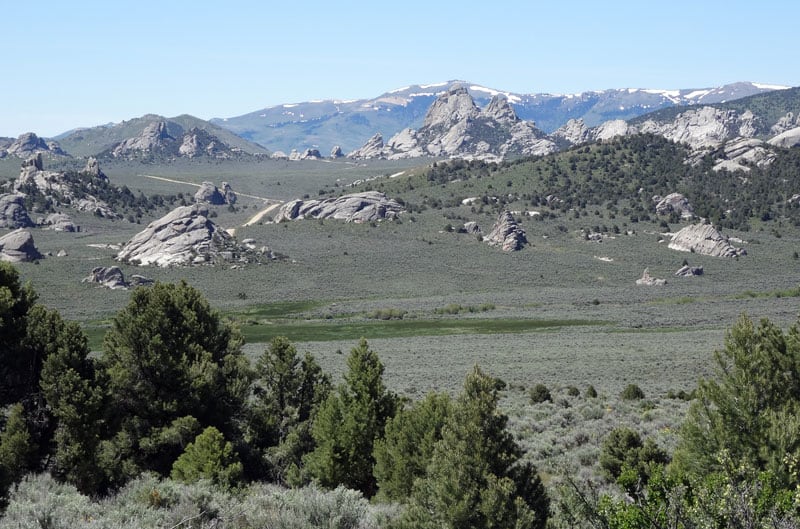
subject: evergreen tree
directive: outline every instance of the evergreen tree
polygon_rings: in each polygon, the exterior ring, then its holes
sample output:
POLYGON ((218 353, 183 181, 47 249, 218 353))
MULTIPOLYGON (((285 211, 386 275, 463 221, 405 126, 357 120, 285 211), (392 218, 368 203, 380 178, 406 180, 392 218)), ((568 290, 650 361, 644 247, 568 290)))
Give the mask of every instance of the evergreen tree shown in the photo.
POLYGON ((84 493, 97 493, 103 480, 102 474, 97 465, 97 448, 100 440, 104 392, 97 380, 94 362, 90 358, 87 338, 78 324, 64 321, 57 311, 51 311, 37 305, 30 313, 28 326, 29 342, 46 352, 40 380, 40 385, 49 411, 55 420, 56 428, 54 438, 55 444, 52 473, 71 483, 84 493))
POLYGON ((31 392, 35 392, 43 359, 34 352, 25 348, 23 343, 26 335, 28 313, 34 305, 37 297, 30 285, 21 285, 18 272, 12 265, 6 262, 0 262, 0 382, 0 407, 24 400, 31 392))
POLYGON ((21 404, 16 404, 11 407, 4 427, 0 433, 0 507, 4 503, 3 501, 10 487, 35 466, 34 458, 37 448, 33 441, 26 422, 24 408, 21 404))
POLYGON ((502 382, 483 373, 476 367, 466 378, 463 392, 457 401, 452 415, 442 430, 442 439, 437 443, 425 477, 416 482, 409 507, 401 522, 401 526, 411 528, 435 527, 440 528, 544 528, 549 510, 549 501, 534 466, 520 462, 521 450, 506 429, 507 417, 497 410, 498 392, 502 382))
POLYGON ((739 474, 742 468, 748 468, 754 473, 769 471, 786 487, 798 485, 796 473, 792 469, 800 459, 800 332, 796 324, 785 334, 768 320, 762 320, 757 328, 749 318, 742 316, 726 336, 724 349, 715 353, 716 377, 700 381, 696 400, 691 407, 681 433, 681 442, 674 457, 675 468, 697 478, 721 471, 733 476, 739 474))
POLYGON ((249 363, 240 350, 242 341, 238 333, 213 310, 200 292, 182 282, 178 284, 157 284, 150 288, 133 290, 129 304, 112 319, 112 327, 105 337, 103 363, 111 401, 107 419, 111 427, 112 437, 102 443, 100 454, 101 462, 112 479, 124 481, 144 470, 152 470, 166 475, 174 461, 190 441, 207 426, 214 426, 232 438, 238 437, 237 429, 249 390, 251 375, 249 363))
POLYGON ((268 473, 273 480, 286 484, 298 484, 302 479, 300 472, 303 456, 313 450, 314 442, 311 433, 312 419, 320 405, 327 397, 330 391, 329 377, 324 374, 312 355, 306 354, 301 360, 294 345, 285 337, 275 337, 257 362, 252 403, 250 407, 246 440, 249 449, 257 452, 258 461, 254 466, 259 467, 258 474, 268 473))
POLYGON ((376 441, 374 455, 376 461, 374 472, 377 482, 380 498, 387 501, 405 501, 410 497, 414 481, 425 476, 426 469, 433 455, 435 445, 441 438, 442 427, 452 414, 453 405, 450 397, 446 394, 430 393, 421 401, 409 409, 401 410, 385 425, 385 438, 376 441))
POLYGON ((366 340, 362 338, 358 346, 352 350, 347 362, 348 370, 344 377, 344 383, 324 401, 314 423, 312 433, 317 448, 305 457, 308 472, 323 486, 330 487, 341 485, 360 491, 367 497, 372 497, 377 491, 376 479, 373 475, 374 460, 373 451, 375 441, 383 436, 385 424, 394 415, 397 404, 397 397, 385 388, 382 378, 384 368, 376 353, 369 348, 366 340))
POLYGON ((202 479, 207 479, 224 488, 230 488, 236 485, 241 479, 243 468, 230 442, 226 441, 222 433, 213 426, 209 426, 189 444, 184 452, 173 464, 171 474, 172 479, 188 483, 192 483, 202 479))

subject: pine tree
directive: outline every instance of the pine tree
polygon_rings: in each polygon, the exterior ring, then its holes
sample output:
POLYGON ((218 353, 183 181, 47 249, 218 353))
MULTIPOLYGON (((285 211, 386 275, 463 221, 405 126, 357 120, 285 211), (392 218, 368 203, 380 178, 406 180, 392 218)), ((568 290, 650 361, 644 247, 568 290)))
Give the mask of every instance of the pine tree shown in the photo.
POLYGON ((312 433, 316 444, 316 449, 305 457, 308 472, 324 487, 334 487, 341 485, 360 491, 367 497, 372 497, 378 490, 373 472, 374 461, 373 450, 375 441, 383 436, 385 424, 394 414, 397 404, 397 397, 385 388, 382 378, 384 368, 376 353, 370 350, 366 340, 362 338, 358 346, 352 350, 347 362, 348 370, 344 377, 344 382, 324 402, 315 420, 312 433))
POLYGON ((511 527, 543 529, 546 523, 549 507, 549 501, 533 466, 520 461, 521 451, 506 428, 507 418, 497 410, 498 394, 501 382, 483 373, 476 367, 466 378, 463 392, 457 401, 452 415, 442 430, 442 438, 435 446, 433 456, 427 468, 425 478, 416 482, 409 507, 401 521, 402 527, 473 528, 471 529, 511 527))

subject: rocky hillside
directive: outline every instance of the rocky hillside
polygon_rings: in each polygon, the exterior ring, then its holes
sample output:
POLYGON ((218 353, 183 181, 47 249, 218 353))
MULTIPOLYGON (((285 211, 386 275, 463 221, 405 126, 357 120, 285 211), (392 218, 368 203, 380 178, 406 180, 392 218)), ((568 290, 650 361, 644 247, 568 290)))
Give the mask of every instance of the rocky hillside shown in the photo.
POLYGON ((427 156, 444 157, 476 157, 488 159, 500 159, 510 155, 525 156, 547 154, 556 150, 556 145, 531 122, 520 119, 506 97, 502 95, 495 95, 484 109, 478 107, 465 86, 455 86, 438 97, 430 107, 420 128, 415 130, 410 128, 401 131, 384 144, 380 135, 373 136, 362 148, 352 152, 348 156, 355 159, 381 158, 392 159, 427 156))
POLYGON ((777 87, 751 83, 738 83, 712 88, 669 90, 645 89, 618 89, 586 92, 566 95, 548 94, 521 94, 488 88, 463 81, 449 81, 444 83, 408 86, 388 92, 371 99, 347 100, 329 100, 278 105, 235 117, 210 121, 273 151, 305 150, 312 147, 327 153, 337 144, 346 152, 359 148, 379 130, 386 139, 407 128, 419 129, 431 104, 442 94, 459 85, 466 87, 478 106, 486 107, 495 95, 504 95, 520 119, 535 122, 541 130, 551 133, 571 119, 582 119, 589 128, 614 119, 627 120, 658 109, 682 105, 706 105, 772 91, 777 87))
POLYGON ((630 121, 614 120, 591 128, 581 120, 572 120, 552 134, 552 138, 562 146, 577 145, 598 141, 606 141, 614 137, 641 134, 656 134, 669 140, 687 145, 692 150, 687 161, 696 164, 707 155, 712 154, 715 170, 748 171, 753 167, 761 167, 771 164, 776 156, 774 147, 790 148, 800 143, 800 87, 745 98, 734 102, 698 107, 678 107, 649 114, 630 121))
POLYGON ((36 154, 45 154, 53 156, 66 156, 69 154, 64 151, 59 143, 53 140, 46 140, 37 136, 36 134, 31 132, 20 135, 17 139, 9 138, 0 138, 0 158, 4 158, 8 156, 13 156, 24 159, 36 154))
POLYGON ((74 130, 57 137, 59 143, 63 149, 75 156, 97 156, 101 154, 117 157, 134 157, 149 154, 167 158, 172 157, 196 157, 225 158, 241 154, 267 154, 266 149, 252 143, 225 129, 189 115, 167 118, 156 115, 146 115, 117 124, 74 130))

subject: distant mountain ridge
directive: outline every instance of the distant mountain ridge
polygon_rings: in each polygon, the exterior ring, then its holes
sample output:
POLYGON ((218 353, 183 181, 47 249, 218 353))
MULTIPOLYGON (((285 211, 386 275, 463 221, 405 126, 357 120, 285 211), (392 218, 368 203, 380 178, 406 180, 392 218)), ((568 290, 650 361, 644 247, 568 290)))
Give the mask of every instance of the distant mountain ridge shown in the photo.
POLYGON ((61 148, 71 155, 81 157, 117 152, 117 155, 129 155, 137 150, 144 151, 148 141, 161 142, 160 153, 167 155, 182 156, 189 152, 199 153, 201 149, 206 156, 217 157, 232 152, 239 152, 247 154, 266 154, 267 150, 240 137, 226 129, 190 115, 182 115, 170 118, 151 114, 114 124, 73 130, 56 137, 61 148), (186 147, 181 151, 187 136, 186 147), (145 140, 148 135, 151 140, 145 140))
POLYGON ((627 120, 663 108, 686 105, 707 105, 786 88, 782 86, 743 82, 710 88, 669 90, 647 89, 613 89, 564 95, 552 94, 519 94, 485 87, 464 81, 450 81, 442 83, 409 86, 390 91, 372 99, 315 101, 277 105, 239 116, 221 119, 214 117, 210 122, 273 151, 287 151, 315 148, 328 153, 335 145, 348 152, 358 148, 378 132, 386 139, 407 128, 417 129, 422 126, 426 113, 438 96, 458 86, 465 86, 479 107, 486 107, 495 95, 504 95, 520 119, 533 122, 544 132, 551 133, 572 119, 582 119, 589 128, 616 119, 627 120))

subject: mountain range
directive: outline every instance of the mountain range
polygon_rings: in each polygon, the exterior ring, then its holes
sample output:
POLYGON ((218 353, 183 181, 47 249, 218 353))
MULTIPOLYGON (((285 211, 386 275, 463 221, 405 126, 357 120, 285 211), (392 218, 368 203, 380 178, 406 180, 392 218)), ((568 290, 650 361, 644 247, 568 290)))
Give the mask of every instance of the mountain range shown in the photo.
POLYGON ((117 123, 69 131, 46 141, 29 132, 17 138, 0 138, 0 157, 11 155, 24 158, 39 151, 49 155, 91 156, 158 161, 198 157, 222 159, 251 155, 283 156, 283 151, 291 152, 290 159, 320 158, 328 152, 335 158, 349 153, 350 158, 402 158, 424 156, 499 158, 547 153, 571 145, 610 138, 617 135, 651 132, 679 141, 715 146, 734 137, 765 139, 795 127, 798 113, 797 89, 752 83, 736 83, 717 88, 693 90, 656 90, 620 89, 569 95, 536 94, 521 95, 454 81, 432 85, 417 85, 394 90, 373 99, 352 101, 318 101, 281 105, 234 118, 207 121, 187 115, 170 118, 151 114, 117 123), (717 111, 702 111, 713 104, 717 111), (742 132, 744 124, 752 130, 742 132))
POLYGON ((614 89, 565 95, 549 94, 521 94, 488 88, 464 81, 449 81, 443 83, 409 86, 390 91, 371 99, 347 100, 325 100, 277 105, 235 117, 214 119, 210 122, 273 151, 317 149, 324 153, 337 146, 348 152, 360 147, 377 132, 387 139, 405 128, 415 129, 422 126, 428 109, 439 96, 458 86, 464 86, 479 107, 486 107, 495 95, 504 95, 520 119, 534 122, 539 129, 549 134, 573 119, 582 119, 589 128, 607 121, 619 119, 628 120, 660 109, 678 106, 711 104, 728 101, 787 87, 747 82, 740 82, 712 88, 668 90, 652 89, 614 89))

